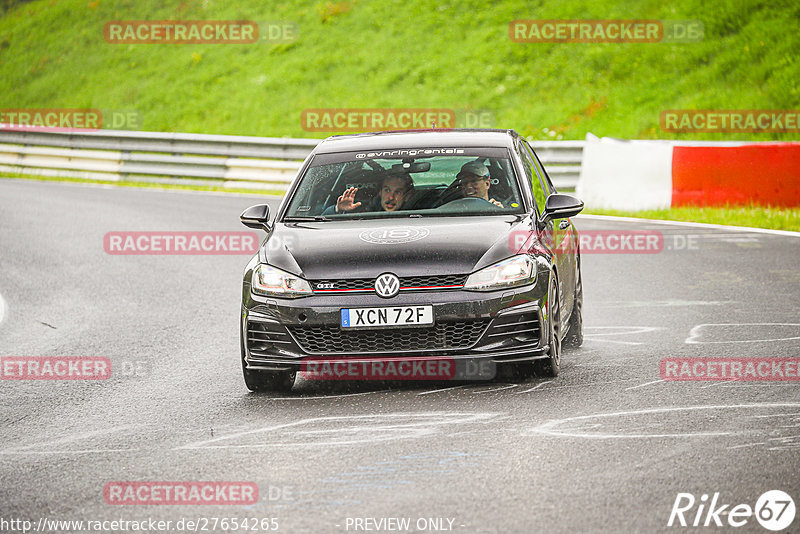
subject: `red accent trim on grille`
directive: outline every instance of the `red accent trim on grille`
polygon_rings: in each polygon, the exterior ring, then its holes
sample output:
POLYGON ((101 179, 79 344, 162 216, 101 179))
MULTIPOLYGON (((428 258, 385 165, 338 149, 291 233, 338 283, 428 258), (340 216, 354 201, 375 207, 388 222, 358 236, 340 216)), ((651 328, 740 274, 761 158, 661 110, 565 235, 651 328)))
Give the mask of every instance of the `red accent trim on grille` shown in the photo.
MULTIPOLYGON (((441 286, 429 286, 407 287, 401 287, 399 291, 406 290, 436 289, 442 289, 461 288, 465 286, 461 285, 443 285, 441 286)), ((312 292, 316 293, 345 292, 371 292, 375 289, 319 289, 312 292)))

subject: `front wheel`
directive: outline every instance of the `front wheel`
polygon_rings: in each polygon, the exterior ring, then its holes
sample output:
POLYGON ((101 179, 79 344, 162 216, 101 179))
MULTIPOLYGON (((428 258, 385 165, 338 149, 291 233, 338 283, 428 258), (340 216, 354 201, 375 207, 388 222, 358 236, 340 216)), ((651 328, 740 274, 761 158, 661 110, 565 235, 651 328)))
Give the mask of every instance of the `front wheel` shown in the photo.
POLYGON ((533 366, 535 373, 539 376, 550 377, 554 377, 558 376, 560 369, 561 343, 560 321, 560 307, 558 291, 558 283, 556 279, 555 273, 552 273, 550 280, 547 299, 547 314, 548 334, 549 336, 547 357, 533 361, 533 366))
POLYGON ((581 346, 584 338, 583 333, 582 310, 583 301, 582 286, 582 277, 580 273, 580 269, 578 269, 578 278, 575 290, 575 294, 573 310, 568 323, 568 328, 566 336, 564 340, 564 346, 570 348, 577 348, 581 346))

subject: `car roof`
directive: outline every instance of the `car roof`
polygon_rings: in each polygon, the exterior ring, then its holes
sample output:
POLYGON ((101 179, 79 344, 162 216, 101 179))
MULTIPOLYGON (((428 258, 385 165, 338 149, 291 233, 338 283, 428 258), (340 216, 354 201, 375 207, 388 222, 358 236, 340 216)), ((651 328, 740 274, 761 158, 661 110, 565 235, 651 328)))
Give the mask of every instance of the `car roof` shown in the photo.
POLYGON ((431 129, 427 130, 411 130, 379 132, 332 136, 322 141, 315 149, 315 153, 331 153, 352 151, 439 147, 498 147, 513 148, 515 139, 520 136, 514 130, 492 129, 431 129))

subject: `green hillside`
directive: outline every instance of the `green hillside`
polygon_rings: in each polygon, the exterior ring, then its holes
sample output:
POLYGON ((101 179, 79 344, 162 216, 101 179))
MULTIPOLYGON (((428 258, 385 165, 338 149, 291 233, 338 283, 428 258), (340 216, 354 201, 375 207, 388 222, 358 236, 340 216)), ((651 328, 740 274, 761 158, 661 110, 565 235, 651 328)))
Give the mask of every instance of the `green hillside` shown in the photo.
POLYGON ((0 19, 0 108, 90 108, 139 111, 142 130, 274 136, 325 137, 326 133, 308 132, 301 127, 301 111, 312 108, 434 108, 482 110, 490 115, 494 127, 510 127, 536 139, 583 139, 587 133, 626 138, 745 139, 800 139, 799 133, 673 134, 659 129, 659 114, 666 109, 800 109, 800 5, 797 1, 725 0, 608 0, 601 2, 571 0, 505 1, 493 5, 483 1, 352 0, 340 2, 184 0, 180 1, 122 0, 39 0, 11 7, 0 19), (509 22, 516 19, 645 19, 702 21, 706 33, 702 41, 686 43, 513 43, 509 37, 509 22), (108 44, 102 30, 109 20, 153 20, 221 20, 290 21, 299 27, 299 39, 280 44, 108 44))

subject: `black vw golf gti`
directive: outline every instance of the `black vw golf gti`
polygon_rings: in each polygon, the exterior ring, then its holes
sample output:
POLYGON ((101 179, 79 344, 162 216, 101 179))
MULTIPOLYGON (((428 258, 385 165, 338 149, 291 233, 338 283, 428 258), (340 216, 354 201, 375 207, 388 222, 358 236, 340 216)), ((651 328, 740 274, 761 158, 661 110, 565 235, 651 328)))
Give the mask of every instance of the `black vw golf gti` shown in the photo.
POLYGON ((291 390, 297 372, 313 361, 437 361, 443 358, 507 364, 521 371, 552 377, 558 374, 562 344, 576 346, 582 342, 582 285, 577 232, 570 219, 582 210, 582 201, 557 192, 532 147, 513 130, 429 130, 334 136, 323 141, 308 156, 271 223, 268 205, 256 205, 242 212, 241 220, 246 226, 266 230, 267 237, 244 271, 240 330, 242 367, 249 390, 291 390))

